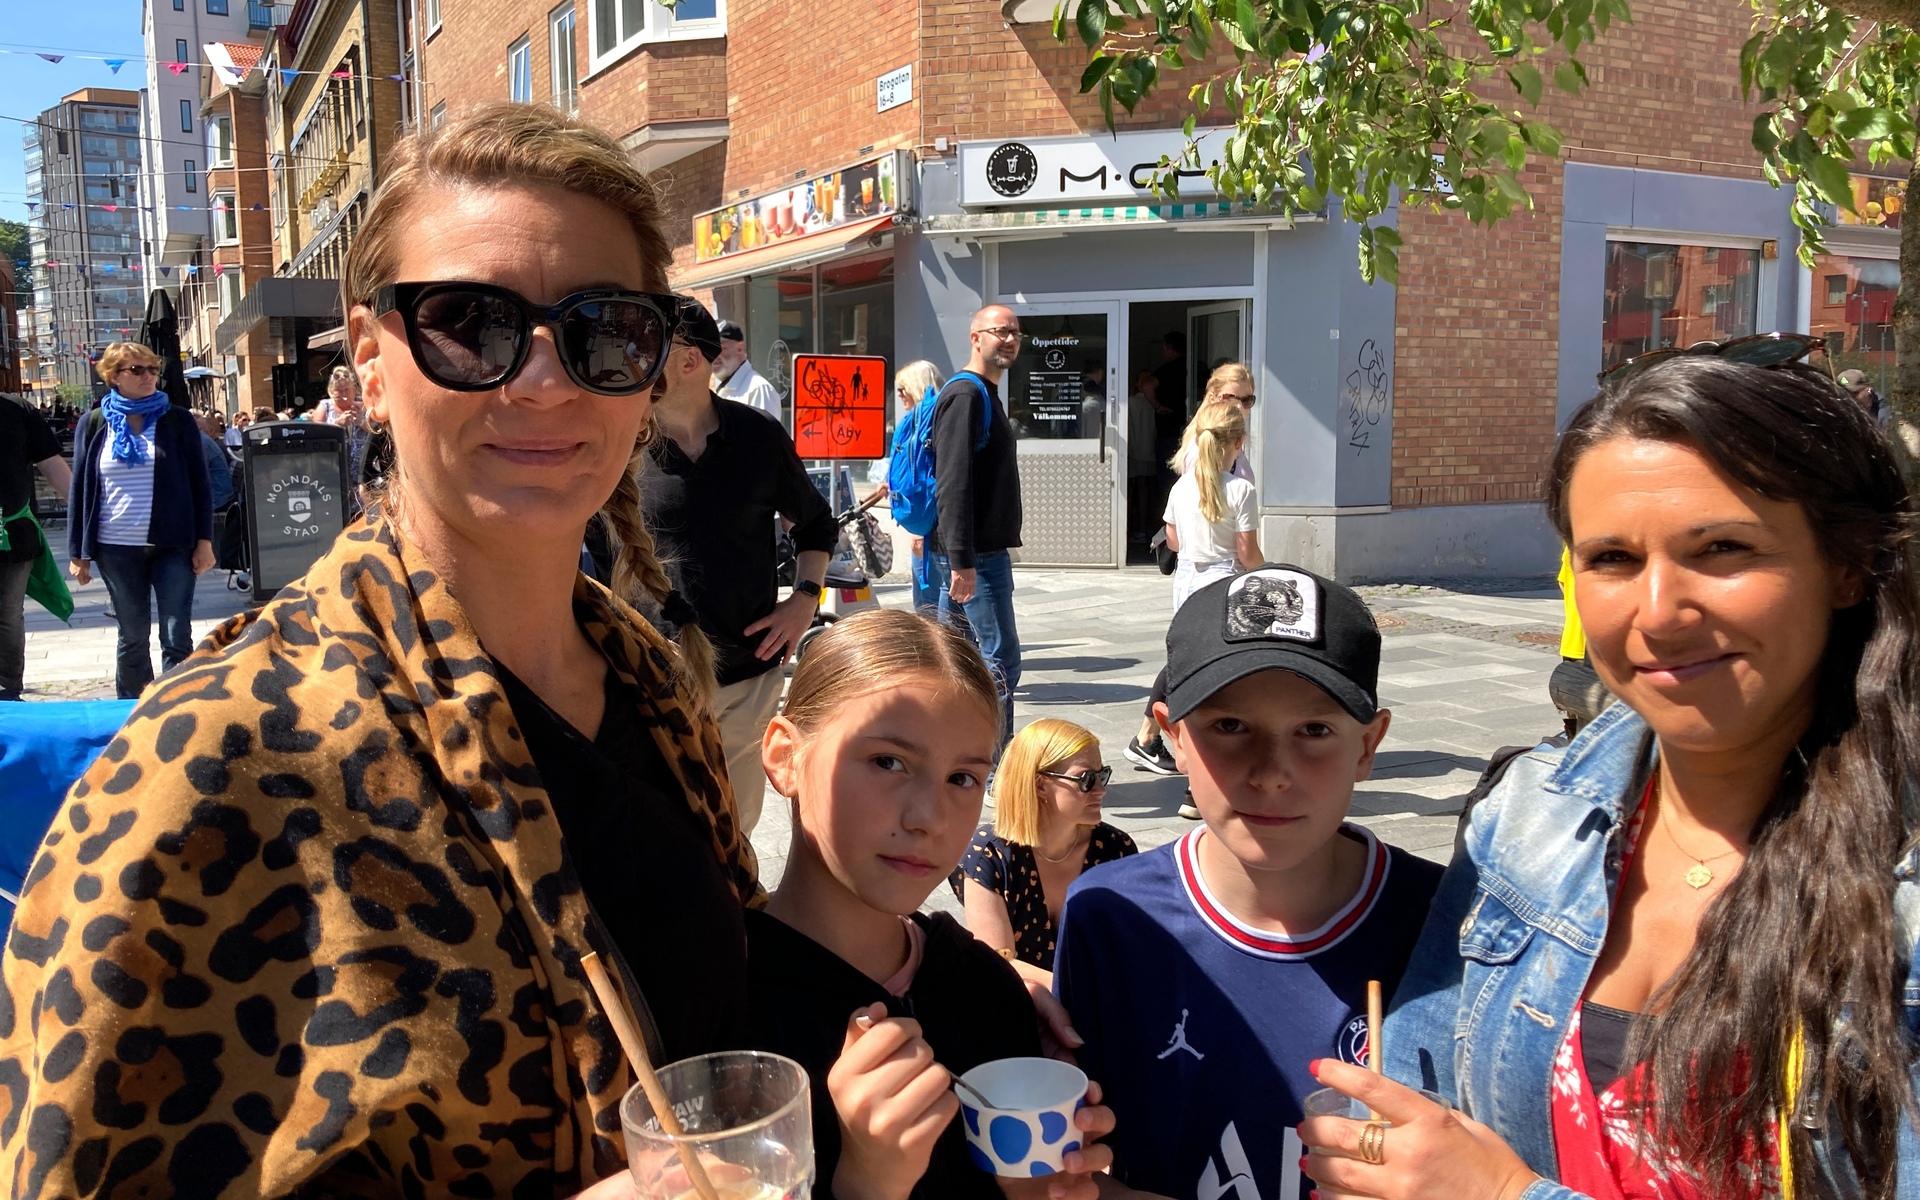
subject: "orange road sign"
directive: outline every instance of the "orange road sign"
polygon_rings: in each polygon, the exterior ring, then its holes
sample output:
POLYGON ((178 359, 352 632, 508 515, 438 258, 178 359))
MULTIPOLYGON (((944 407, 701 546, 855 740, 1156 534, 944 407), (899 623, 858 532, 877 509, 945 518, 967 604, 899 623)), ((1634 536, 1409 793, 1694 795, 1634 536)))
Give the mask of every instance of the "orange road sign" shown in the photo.
POLYGON ((793 357, 794 440, 797 453, 803 458, 832 459, 878 459, 886 455, 885 435, 887 399, 891 387, 885 358, 875 356, 800 354, 793 357))

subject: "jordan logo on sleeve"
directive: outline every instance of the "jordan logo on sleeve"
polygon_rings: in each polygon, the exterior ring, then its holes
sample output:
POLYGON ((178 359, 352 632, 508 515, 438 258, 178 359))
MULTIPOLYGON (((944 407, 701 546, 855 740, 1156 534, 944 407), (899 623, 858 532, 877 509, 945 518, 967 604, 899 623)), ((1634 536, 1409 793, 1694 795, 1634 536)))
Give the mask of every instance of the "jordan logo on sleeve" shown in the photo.
POLYGON ((1203 1061, 1205 1055, 1193 1047, 1187 1040, 1186 1027, 1189 1016, 1189 1010, 1182 1008, 1180 1020, 1176 1023, 1168 1046, 1156 1057, 1161 1060, 1165 1060, 1177 1052, 1183 1050, 1192 1055, 1196 1061, 1203 1061))

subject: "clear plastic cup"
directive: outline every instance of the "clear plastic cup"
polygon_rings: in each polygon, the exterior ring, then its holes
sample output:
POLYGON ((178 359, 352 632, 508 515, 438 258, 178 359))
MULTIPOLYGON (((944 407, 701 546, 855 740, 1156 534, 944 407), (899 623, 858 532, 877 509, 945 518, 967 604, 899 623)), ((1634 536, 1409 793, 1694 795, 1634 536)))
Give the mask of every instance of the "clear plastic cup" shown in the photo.
POLYGON ((684 1133, 676 1138, 664 1134, 645 1089, 636 1084, 621 1101, 620 1114, 631 1173, 641 1200, 701 1200, 685 1167, 682 1146, 696 1156, 720 1200, 809 1200, 814 1167, 809 1080, 801 1065, 782 1056, 759 1052, 722 1052, 684 1060, 658 1070, 661 1087, 684 1133))

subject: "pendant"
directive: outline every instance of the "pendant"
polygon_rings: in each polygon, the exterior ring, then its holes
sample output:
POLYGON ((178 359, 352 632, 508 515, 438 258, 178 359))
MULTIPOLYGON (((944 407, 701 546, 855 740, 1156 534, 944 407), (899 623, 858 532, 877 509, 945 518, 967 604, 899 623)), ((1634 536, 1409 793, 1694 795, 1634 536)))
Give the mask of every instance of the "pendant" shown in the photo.
POLYGON ((1685 883, 1697 890, 1703 888, 1713 880, 1713 873, 1704 863, 1696 862, 1684 875, 1685 883))

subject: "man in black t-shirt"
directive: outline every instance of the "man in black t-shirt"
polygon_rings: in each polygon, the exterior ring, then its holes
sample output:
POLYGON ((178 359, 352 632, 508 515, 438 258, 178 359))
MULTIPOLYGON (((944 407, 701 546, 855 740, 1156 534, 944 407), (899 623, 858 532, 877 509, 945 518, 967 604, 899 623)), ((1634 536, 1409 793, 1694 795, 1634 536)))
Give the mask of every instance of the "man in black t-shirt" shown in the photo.
POLYGON ((696 612, 699 626, 714 644, 717 687, 714 704, 743 835, 750 833, 759 818, 766 782, 760 759, 760 743, 782 695, 783 665, 816 613, 829 555, 839 537, 832 512, 809 478, 779 417, 712 393, 709 368, 720 352, 720 334, 711 313, 695 301, 683 299, 680 320, 653 407, 656 435, 649 448, 651 462, 640 478, 645 518, 675 585, 696 612), (776 598, 776 516, 789 520, 796 553, 796 586, 785 601, 776 598))
POLYGON ((0 395, 0 528, 5 528, 4 547, 0 547, 0 701, 19 700, 24 686, 24 601, 29 577, 43 547, 42 536, 30 512, 34 489, 33 472, 37 469, 61 495, 69 492, 70 476, 68 464, 61 458, 58 440, 38 413, 19 400, 0 395))

